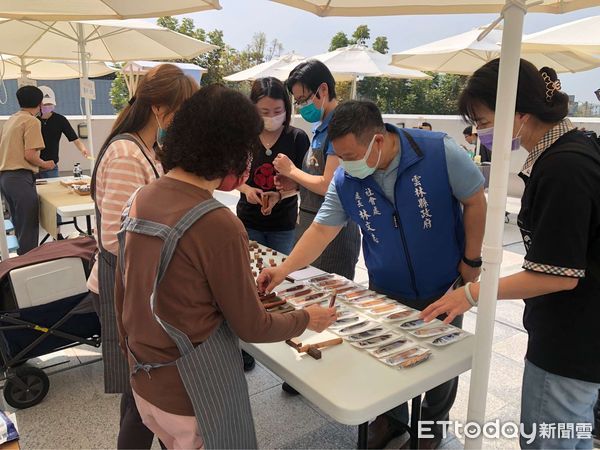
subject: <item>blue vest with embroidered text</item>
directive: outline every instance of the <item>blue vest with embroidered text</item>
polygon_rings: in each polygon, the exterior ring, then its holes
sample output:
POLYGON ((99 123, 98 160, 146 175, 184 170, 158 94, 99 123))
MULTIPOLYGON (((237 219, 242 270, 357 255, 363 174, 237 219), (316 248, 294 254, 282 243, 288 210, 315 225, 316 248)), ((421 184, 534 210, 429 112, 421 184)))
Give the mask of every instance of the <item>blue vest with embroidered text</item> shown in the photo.
POLYGON ((372 176, 361 180, 350 176, 340 167, 336 170, 334 177, 337 193, 346 212, 360 227, 363 235, 363 250, 371 287, 377 291, 397 298, 409 300, 429 300, 443 295, 458 276, 458 266, 464 252, 464 229, 460 203, 453 195, 448 176, 443 133, 400 129, 387 125, 388 131, 395 132, 400 136, 401 152, 395 187, 395 205, 390 202, 372 176))

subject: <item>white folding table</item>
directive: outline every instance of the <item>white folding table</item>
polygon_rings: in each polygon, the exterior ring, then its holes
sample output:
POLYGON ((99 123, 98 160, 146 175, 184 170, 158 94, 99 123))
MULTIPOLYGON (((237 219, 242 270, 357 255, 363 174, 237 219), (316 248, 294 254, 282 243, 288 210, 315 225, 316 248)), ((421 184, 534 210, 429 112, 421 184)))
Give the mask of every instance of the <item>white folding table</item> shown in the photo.
MULTIPOLYGON (((420 406, 421 394, 470 370, 475 338, 470 334, 466 339, 442 348, 430 346, 432 353, 430 359, 414 367, 406 369, 397 369, 387 366, 364 351, 351 346, 348 342, 322 350, 322 359, 316 360, 305 354, 299 354, 291 347, 284 343, 253 344, 241 342, 241 347, 299 392, 320 410, 336 421, 348 425, 359 425, 358 448, 366 448, 368 421, 403 403, 413 399, 413 412, 411 416, 411 436, 418 445, 416 430, 420 416, 420 406)), ((320 334, 307 330, 299 339, 304 343, 322 341, 336 336, 328 330, 320 334)))

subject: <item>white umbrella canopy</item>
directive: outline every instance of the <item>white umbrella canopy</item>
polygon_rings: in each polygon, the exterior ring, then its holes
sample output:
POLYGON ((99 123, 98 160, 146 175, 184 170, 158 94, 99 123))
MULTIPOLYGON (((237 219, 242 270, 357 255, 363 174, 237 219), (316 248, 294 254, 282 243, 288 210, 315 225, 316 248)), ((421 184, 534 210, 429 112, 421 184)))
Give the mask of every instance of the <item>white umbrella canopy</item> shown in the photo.
POLYGON ((218 0, 122 0, 36 0, 17 1, 11 0, 0 0, 0 17, 28 20, 86 20, 109 19, 120 19, 167 16, 221 8, 218 0))
MULTIPOLYGON (((82 84, 83 90, 89 89, 88 61, 114 62, 136 60, 159 60, 190 59, 200 54, 214 50, 216 46, 203 42, 142 20, 55 21, 38 21, 7 19, 0 19, 0 53, 5 53, 24 58, 56 59, 63 60, 80 60, 82 69, 82 84)), ((94 152, 91 128, 91 107, 90 98, 84 97, 84 106, 88 131, 88 147, 94 152)))
MULTIPOLYGON (((390 65, 391 61, 391 56, 382 54, 374 50, 362 45, 351 45, 327 53, 316 55, 309 59, 316 59, 326 64, 329 69, 332 73, 336 81, 354 81, 358 77, 379 77, 403 79, 427 79, 431 76, 417 70, 394 67, 390 65)), ((287 70, 288 74, 297 64, 291 64, 280 69, 287 70)))
MULTIPOLYGON (((305 10, 320 16, 370 16, 446 14, 489 13, 499 13, 506 4, 505 0, 395 0, 270 0, 283 4, 305 10)), ((597 0, 542 0, 528 8, 529 12, 540 12, 560 14, 599 5, 597 0)))
MULTIPOLYGON (((351 98, 356 98, 357 90, 357 79, 360 77, 378 77, 402 79, 427 79, 432 77, 417 70, 399 68, 390 65, 391 59, 390 55, 385 55, 378 52, 363 45, 351 45, 326 53, 314 56, 308 59, 316 59, 324 63, 331 72, 336 81, 349 81, 352 83, 351 94, 351 98)), ((288 73, 299 63, 297 62, 283 67, 279 69, 282 73, 281 77, 287 77, 288 73)))
MULTIPOLYGON (((43 60, 39 59, 23 58, 15 57, 7 55, 2 55, 5 65, 4 79, 17 79, 22 77, 34 80, 62 80, 80 78, 83 76, 80 64, 76 61, 43 60)), ((88 77, 98 77, 110 74, 116 72, 116 69, 102 62, 96 62, 88 64, 88 77)))
POLYGON ((566 48, 581 51, 589 52, 600 56, 600 16, 593 16, 559 25, 536 33, 531 34, 523 38, 523 50, 528 51, 553 51, 562 50, 566 48))
POLYGON ((66 59, 77 60, 80 56, 80 42, 85 45, 86 60, 112 62, 151 59, 190 59, 202 53, 214 50, 215 46, 142 20, 130 20, 66 21, 27 21, 8 19, 0 19, 0 52, 23 57, 49 59, 66 59))
MULTIPOLYGON (((500 56, 502 35, 502 26, 498 25, 479 41, 479 37, 489 26, 484 26, 456 35, 392 55, 392 65, 430 71, 467 75, 472 73, 485 63, 500 56)), ((558 72, 578 72, 588 70, 600 66, 600 59, 588 54, 565 47, 547 51, 530 50, 532 51, 522 51, 522 56, 538 67, 550 66, 558 72)), ((596 38, 600 39, 600 33, 596 38)))
POLYGON ((281 70, 282 67, 287 67, 291 64, 295 64, 305 59, 305 57, 294 53, 290 53, 270 60, 245 70, 235 73, 224 78, 227 81, 237 82, 249 80, 252 81, 259 78, 268 77, 274 77, 284 81, 287 77, 289 71, 281 70))
MULTIPOLYGON (((469 395, 467 422, 484 423, 486 406, 499 276, 503 252, 502 244, 513 128, 524 19, 527 12, 564 13, 598 5, 598 0, 540 0, 528 2, 523 0, 313 0, 271 0, 309 11, 321 16, 369 16, 417 14, 501 13, 504 21, 504 32, 502 38, 498 86, 493 139, 494 143, 483 249, 483 265, 477 315, 476 336, 469 395)), ((483 434, 476 437, 465 437, 465 449, 482 449, 483 434)))

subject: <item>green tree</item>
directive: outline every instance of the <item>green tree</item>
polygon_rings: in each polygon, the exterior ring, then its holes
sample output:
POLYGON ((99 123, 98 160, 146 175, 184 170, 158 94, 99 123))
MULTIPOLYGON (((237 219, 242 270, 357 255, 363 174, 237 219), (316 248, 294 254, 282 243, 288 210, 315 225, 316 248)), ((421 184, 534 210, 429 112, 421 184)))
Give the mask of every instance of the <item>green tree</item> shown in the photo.
POLYGON ((126 105, 129 99, 129 95, 125 80, 123 73, 119 71, 116 74, 116 76, 111 85, 109 96, 111 103, 114 109, 117 113, 121 111, 126 105))
POLYGON ((387 54, 389 50, 388 40, 387 37, 383 36, 378 36, 373 43, 372 48, 376 51, 383 54, 387 54))
POLYGON ((370 38, 370 31, 367 25, 359 25, 354 32, 352 36, 351 44, 356 44, 365 45, 370 38))
POLYGON ((348 37, 344 32, 341 31, 337 33, 332 37, 328 51, 333 51, 347 46, 351 44, 350 43, 348 37))

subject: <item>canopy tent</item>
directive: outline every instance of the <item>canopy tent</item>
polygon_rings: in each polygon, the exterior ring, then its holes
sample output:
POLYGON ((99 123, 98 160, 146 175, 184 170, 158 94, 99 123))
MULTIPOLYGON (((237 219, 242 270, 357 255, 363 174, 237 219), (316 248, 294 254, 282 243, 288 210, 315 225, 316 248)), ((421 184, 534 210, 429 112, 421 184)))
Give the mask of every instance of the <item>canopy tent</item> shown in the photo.
MULTIPOLYGON (((392 64, 396 66, 438 72, 469 75, 485 63, 500 56, 502 35, 502 27, 500 23, 484 37, 480 40, 481 34, 485 32, 489 25, 480 27, 469 31, 398 53, 392 55, 392 64)), ((600 58, 596 58, 590 54, 574 50, 566 46, 562 48, 545 51, 522 51, 522 56, 538 67, 550 66, 558 72, 578 72, 588 70, 600 66, 600 58)))
POLYGON ((83 20, 122 19, 169 16, 222 8, 217 0, 171 0, 167 1, 159 0, 79 0, 75 1, 69 0, 30 0, 24 1, 0 0, 0 17, 28 20, 83 20))
MULTIPOLYGON (((352 84, 352 98, 356 98, 357 86, 357 79, 363 77, 378 77, 402 79, 427 79, 431 76, 416 70, 399 68, 390 65, 391 59, 390 55, 385 55, 363 45, 352 45, 329 52, 317 55, 307 59, 316 59, 324 63, 332 73, 336 81, 350 81, 352 84)), ((299 63, 297 62, 280 68, 281 71, 287 74, 299 63)))
POLYGON ((248 69, 235 73, 224 78, 227 81, 238 82, 247 80, 252 81, 259 78, 270 77, 274 77, 284 81, 287 77, 289 71, 281 70, 282 67, 287 67, 291 64, 296 64, 306 58, 303 56, 291 53, 270 60, 252 67, 248 69))
MULTIPOLYGON (((270 0, 306 10, 321 16, 366 16, 412 14, 500 13, 501 17, 496 22, 504 19, 504 32, 502 38, 498 87, 493 139, 495 148, 491 170, 483 252, 483 265, 477 318, 475 347, 472 368, 467 421, 484 424, 497 297, 498 283, 503 253, 502 241, 511 148, 524 19, 527 12, 546 12, 558 14, 598 5, 597 0, 457 0, 452 1, 444 0, 270 0)), ((473 438, 466 437, 465 448, 474 449, 481 448, 483 434, 473 438)))
MULTIPOLYGON (((163 63, 164 62, 152 61, 129 61, 121 70, 125 78, 126 84, 129 92, 129 96, 132 97, 136 91, 140 78, 144 75, 151 69, 163 63)), ((191 63, 170 63, 180 68, 185 73, 196 80, 200 85, 202 74, 207 73, 207 69, 191 63)))

